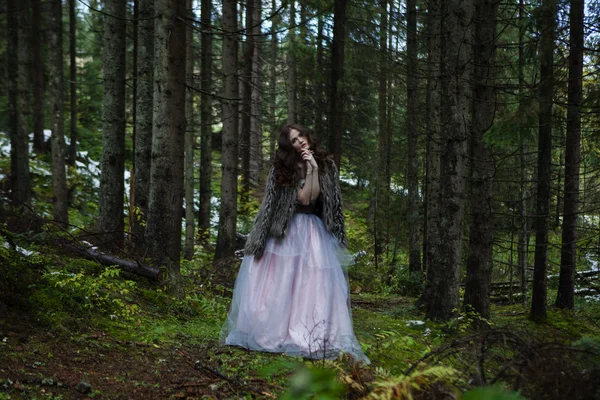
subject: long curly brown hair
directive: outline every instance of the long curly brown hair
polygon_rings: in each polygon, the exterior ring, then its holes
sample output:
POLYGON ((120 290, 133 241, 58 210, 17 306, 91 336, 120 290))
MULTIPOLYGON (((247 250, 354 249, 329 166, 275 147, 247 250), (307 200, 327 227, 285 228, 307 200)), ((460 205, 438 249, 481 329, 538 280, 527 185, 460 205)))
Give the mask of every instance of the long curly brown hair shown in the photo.
POLYGON ((289 139, 289 134, 292 129, 296 129, 299 133, 299 135, 307 137, 309 146, 312 151, 316 162, 319 167, 320 173, 324 172, 326 159, 330 156, 319 146, 318 142, 308 129, 298 124, 287 124, 281 128, 280 134, 278 140, 278 147, 275 153, 273 164, 274 165, 277 183, 282 186, 293 186, 299 173, 298 162, 302 160, 300 154, 295 151, 289 139))

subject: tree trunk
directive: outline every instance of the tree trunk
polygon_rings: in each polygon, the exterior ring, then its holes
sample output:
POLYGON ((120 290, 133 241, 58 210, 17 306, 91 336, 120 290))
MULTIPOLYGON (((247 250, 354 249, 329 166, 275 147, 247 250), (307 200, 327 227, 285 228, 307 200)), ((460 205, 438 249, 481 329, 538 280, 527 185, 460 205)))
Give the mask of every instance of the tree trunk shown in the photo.
POLYGON ((423 247, 425 278, 425 289, 417 303, 425 305, 429 302, 432 288, 433 267, 439 259, 439 228, 438 224, 440 217, 440 151, 441 129, 441 95, 440 83, 441 41, 441 0, 428 0, 428 9, 427 22, 429 33, 428 47, 426 109, 426 166, 424 214, 424 240, 423 247))
POLYGON ((148 220, 146 235, 150 257, 154 264, 166 267, 168 275, 167 281, 170 291, 180 298, 183 294, 183 286, 180 271, 180 261, 184 180, 184 145, 186 130, 185 105, 186 83, 186 0, 157 0, 155 4, 157 17, 155 25, 155 53, 154 60, 155 70, 153 130, 148 220))
POLYGON ((579 182, 582 89, 583 57, 584 35, 583 29, 584 15, 584 0, 572 0, 570 6, 570 45, 569 68, 567 122, 567 131, 565 155, 564 203, 562 233, 561 265, 559 279, 559 287, 556 302, 556 306, 569 309, 574 309, 574 278, 576 263, 577 220, 579 212, 578 208, 579 198, 579 182))
POLYGON ((251 134, 250 130, 252 102, 252 68, 255 45, 255 41, 252 35, 252 27, 255 23, 254 18, 255 14, 254 12, 255 0, 248 0, 246 3, 246 16, 245 21, 246 25, 245 29, 246 37, 243 54, 243 72, 240 80, 242 87, 242 99, 241 134, 239 150, 241 157, 241 168, 242 184, 241 203, 246 204, 249 200, 249 194, 251 189, 250 180, 250 162, 251 158, 250 139, 251 134))
POLYGON ((520 146, 519 150, 520 154, 520 190, 519 213, 520 226, 518 244, 518 260, 520 275, 521 290, 523 303, 525 304, 527 300, 527 253, 528 234, 527 205, 526 182, 527 175, 524 143, 526 132, 526 122, 524 118, 525 99, 524 92, 525 87, 524 76, 524 68, 525 64, 524 53, 524 45, 525 21, 523 16, 524 12, 524 0, 519 0, 519 60, 518 64, 519 86, 519 108, 520 112, 519 127, 520 146))
POLYGON ((9 71, 10 99, 9 114, 13 116, 9 120, 11 143, 11 175, 12 199, 19 205, 31 205, 31 188, 29 166, 29 148, 28 144, 29 118, 29 98, 31 77, 30 72, 30 38, 29 33, 31 28, 30 7, 30 2, 25 0, 18 3, 8 0, 8 11, 11 16, 8 20, 8 46, 7 57, 10 63, 7 67, 9 71))
POLYGON ((125 60, 126 42, 126 2, 122 0, 107 0, 105 4, 105 12, 117 18, 105 18, 104 32, 103 63, 104 87, 103 120, 102 133, 103 139, 100 186, 98 228, 105 243, 110 246, 123 247, 124 233, 123 204, 124 200, 124 163, 125 141, 125 78, 126 64, 125 60))
POLYGON ((324 18, 321 14, 318 18, 317 37, 316 62, 315 78, 315 94, 314 92, 315 100, 315 117, 314 130, 320 138, 326 131, 326 126, 323 119, 323 111, 325 106, 324 89, 325 83, 324 72, 326 68, 324 64, 324 52, 323 41, 325 40, 323 32, 324 30, 324 18))
POLYGON ((496 42, 495 44, 497 4, 496 0, 475 0, 475 28, 473 52, 474 66, 472 91, 471 164, 470 207, 472 216, 467 264, 467 273, 464 302, 465 306, 470 306, 484 318, 490 318, 490 294, 493 260, 493 223, 492 200, 494 165, 490 147, 484 143, 484 133, 492 126, 495 114, 495 91, 493 83, 493 64, 495 57, 496 42))
MULTIPOLYGON (((311 108, 309 104, 308 91, 308 80, 310 76, 314 80, 314 66, 310 65, 304 51, 300 51, 300 67, 297 82, 298 105, 297 116, 297 122, 305 126, 309 126, 311 119, 311 108)), ((300 49, 310 48, 310 44, 307 40, 308 36, 307 23, 307 7, 304 2, 300 2, 299 38, 299 41, 297 38, 297 43, 300 43, 300 49)))
POLYGON ((33 115, 34 133, 33 148, 35 152, 39 154, 45 152, 44 121, 44 74, 43 41, 43 35, 41 29, 41 18, 42 10, 41 0, 32 0, 32 50, 33 96, 34 104, 33 109, 34 117, 33 115))
POLYGON ((271 127, 269 146, 269 153, 272 158, 275 151, 275 147, 277 138, 277 134, 279 126, 279 122, 277 119, 277 106, 276 102, 277 94, 277 71, 278 49, 278 41, 277 32, 279 25, 279 17, 277 14, 277 5, 275 0, 272 0, 271 9, 274 16, 272 20, 271 33, 271 65, 269 89, 270 95, 270 110, 272 126, 271 127))
POLYGON ((212 173, 212 98, 210 94, 212 90, 212 23, 211 19, 212 7, 212 0, 201 0, 201 24, 202 28, 201 39, 201 138, 200 160, 199 199, 200 204, 199 211, 199 219, 198 223, 199 229, 199 239, 203 245, 207 245, 210 241, 211 203, 212 191, 211 187, 212 173))
POLYGON ((332 49, 331 85, 330 104, 329 141, 328 148, 339 170, 341 158, 341 144, 343 124, 343 96, 342 87, 344 72, 344 58, 346 34, 346 13, 348 4, 348 0, 335 0, 334 9, 334 19, 332 49))
POLYGON ((296 39, 295 35, 296 15, 295 0, 290 0, 290 15, 289 24, 290 26, 288 35, 289 47, 287 55, 288 61, 288 82, 287 80, 288 88, 287 92, 288 98, 288 112, 287 123, 297 123, 297 94, 296 53, 295 55, 296 49, 295 43, 296 39))
POLYGON ((416 0, 407 0, 407 124, 408 146, 407 154, 408 160, 407 173, 408 187, 408 226, 412 227, 409 231, 409 272, 413 274, 422 272, 420 248, 420 230, 415 228, 419 226, 419 214, 420 204, 418 192, 418 175, 419 171, 418 158, 418 137, 419 137, 417 116, 418 114, 418 86, 417 31, 416 0))
POLYGON ((238 107, 235 99, 238 94, 237 55, 237 41, 236 0, 223 0, 223 29, 224 33, 223 42, 222 70, 224 77, 224 99, 222 105, 223 132, 222 137, 222 166, 221 203, 219 217, 219 228, 215 256, 215 260, 234 255, 236 240, 235 242, 237 211, 237 165, 238 151, 237 146, 238 132, 236 111, 238 107))
MULTIPOLYGON (((64 129, 64 104, 63 100, 64 80, 63 55, 61 51, 48 51, 48 69, 50 80, 50 110, 52 129, 52 176, 53 198, 53 219, 65 226, 69 222, 68 209, 65 153, 66 151, 64 129)), ((51 26, 49 30, 49 45, 51 49, 62 49, 63 41, 62 18, 62 0, 53 0, 50 4, 51 26)))
POLYGON ((387 155, 389 148, 387 126, 387 64, 388 4, 387 0, 381 0, 379 3, 381 11, 380 18, 379 55, 379 66, 378 111, 378 135, 377 158, 376 183, 374 196, 376 206, 375 219, 376 232, 375 237, 375 252, 376 264, 379 264, 379 256, 384 252, 384 248, 387 243, 387 236, 386 221, 390 218, 387 214, 389 210, 389 190, 387 164, 387 155))
POLYGON ((252 28, 253 53, 252 58, 251 81, 251 97, 250 120, 250 167, 249 176, 251 185, 255 187, 258 186, 259 176, 262 166, 262 131, 260 121, 260 94, 262 90, 261 83, 261 70, 260 43, 257 39, 261 33, 262 9, 262 4, 261 0, 254 0, 254 5, 253 10, 254 12, 252 28))
POLYGON ((535 321, 543 321, 546 317, 547 282, 546 272, 547 268, 547 262, 549 205, 550 197, 552 133, 552 107, 554 83, 553 62, 555 19, 555 0, 542 0, 540 16, 540 29, 541 33, 540 50, 539 115, 537 198, 536 203, 536 217, 535 222, 536 238, 532 301, 530 318, 535 321))
POLYGON ((468 91, 470 79, 469 65, 472 51, 470 26, 472 21, 473 1, 450 0, 442 3, 441 37, 442 43, 442 78, 441 82, 442 102, 442 124, 444 128, 441 140, 440 177, 440 218, 438 222, 439 236, 439 259, 430 266, 431 279, 431 292, 428 301, 426 314, 429 319, 448 320, 458 307, 459 297, 459 280, 461 267, 462 231, 464 216, 464 208, 467 140, 469 131, 470 111, 469 95, 468 91))
MULTIPOLYGON (((193 92, 190 88, 186 90, 185 111, 186 126, 185 141, 185 215, 186 224, 184 254, 184 259, 189 260, 193 259, 194 250, 195 228, 194 184, 194 157, 195 131, 193 121, 193 111, 194 103, 193 92)), ((193 31, 192 27, 186 25, 186 43, 187 47, 186 52, 186 82, 190 87, 194 87, 193 74, 194 61, 193 46, 193 31)), ((186 0, 186 13, 189 18, 194 19, 194 13, 192 4, 192 0, 186 0)))
POLYGON ((74 166, 75 164, 77 152, 77 108, 76 81, 77 77, 76 72, 76 15, 75 0, 69 0, 69 35, 70 39, 69 43, 70 47, 70 140, 68 160, 69 165, 74 166))
POLYGON ((154 80, 153 76, 154 70, 154 21, 155 9, 153 0, 138 0, 138 10, 137 63, 137 87, 135 131, 134 142, 134 183, 131 195, 134 208, 131 228, 133 245, 137 253, 145 253, 145 233, 148 215, 152 145, 153 113, 154 80))

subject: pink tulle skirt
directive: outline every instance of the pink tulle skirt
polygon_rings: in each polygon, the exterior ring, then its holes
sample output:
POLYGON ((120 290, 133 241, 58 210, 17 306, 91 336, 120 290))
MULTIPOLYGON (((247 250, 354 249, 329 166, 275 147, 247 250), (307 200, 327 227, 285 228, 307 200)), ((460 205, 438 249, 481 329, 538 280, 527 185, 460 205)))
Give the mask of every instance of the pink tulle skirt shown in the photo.
POLYGON ((252 350, 284 353, 311 358, 333 358, 342 353, 349 353, 357 359, 369 363, 354 334, 351 316, 346 268, 350 260, 348 252, 339 245, 336 238, 328 232, 320 218, 316 215, 296 213, 293 218, 283 239, 267 239, 264 254, 258 259, 253 256, 244 256, 236 281, 230 310, 222 331, 221 340, 228 345, 236 345, 252 350))

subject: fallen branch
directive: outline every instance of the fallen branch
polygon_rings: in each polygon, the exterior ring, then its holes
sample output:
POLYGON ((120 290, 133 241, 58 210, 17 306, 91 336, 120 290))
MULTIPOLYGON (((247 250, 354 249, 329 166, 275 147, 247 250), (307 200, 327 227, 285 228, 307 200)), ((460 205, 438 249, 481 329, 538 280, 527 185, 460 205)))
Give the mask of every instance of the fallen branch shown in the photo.
POLYGON ((161 282, 164 278, 162 269, 132 261, 126 260, 110 255, 99 252, 89 248, 82 248, 66 242, 63 246, 64 248, 85 258, 96 261, 103 265, 110 266, 115 265, 128 272, 161 282))

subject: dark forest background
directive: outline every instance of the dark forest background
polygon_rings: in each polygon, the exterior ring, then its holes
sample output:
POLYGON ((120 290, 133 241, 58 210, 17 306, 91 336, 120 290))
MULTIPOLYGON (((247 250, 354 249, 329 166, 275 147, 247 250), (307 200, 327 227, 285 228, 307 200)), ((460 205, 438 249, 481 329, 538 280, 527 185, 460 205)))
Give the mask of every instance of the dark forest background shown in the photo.
MULTIPOLYGON (((73 298, 87 296, 89 311, 130 320, 144 308, 136 290, 118 285, 151 285, 144 302, 164 295, 171 306, 214 321, 213 332, 202 334, 216 340, 215 327, 224 315, 243 243, 262 198, 264 182, 282 125, 294 122, 308 126, 339 166, 350 249, 356 263, 348 270, 353 303, 374 308, 402 308, 437 328, 467 326, 497 344, 493 324, 503 306, 516 313, 539 334, 558 317, 587 320, 590 326, 569 334, 567 343, 598 334, 600 255, 600 5, 597 1, 515 0, 303 0, 299 1, 175 0, 5 0, 0 11, 0 187, 0 228, 4 243, 0 260, 0 306, 32 311, 36 304, 70 313, 73 298), (90 286, 100 289, 95 303, 88 294, 72 294, 90 286), (89 262, 76 257, 92 258, 95 268, 70 265, 89 262)), ((377 337, 364 327, 364 345, 379 355, 378 340, 405 349, 412 345, 398 332, 377 337)), ((53 326, 67 326, 71 318, 59 313, 45 322, 53 326)), ((372 322, 358 312, 358 330, 372 322)), ((366 392, 379 390, 353 376, 366 392)), ((450 381, 444 370, 433 373, 434 379, 450 381)), ((480 376, 477 385, 490 383, 480 376)))

